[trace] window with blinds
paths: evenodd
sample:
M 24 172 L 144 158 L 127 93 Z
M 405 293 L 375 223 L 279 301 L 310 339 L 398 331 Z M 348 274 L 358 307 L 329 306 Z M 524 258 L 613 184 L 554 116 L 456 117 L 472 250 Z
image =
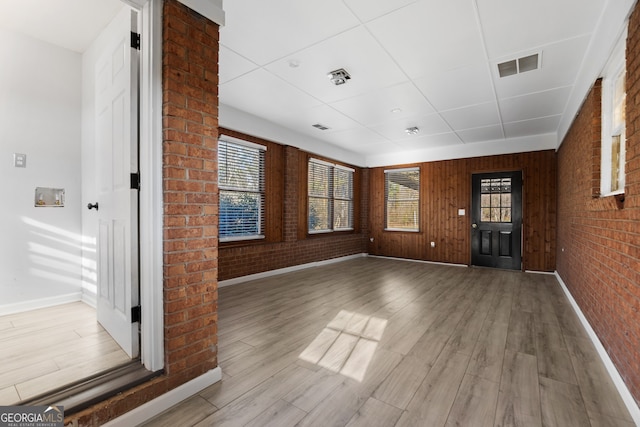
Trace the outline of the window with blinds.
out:
M 406 168 L 402 169 L 385 170 L 385 229 L 392 231 L 419 231 L 419 204 L 420 182 L 420 172 L 419 168 Z
M 353 230 L 353 176 L 355 170 L 316 159 L 310 159 L 308 165 L 308 233 L 319 233 L 335 231 Z
M 266 147 L 260 145 L 224 137 L 218 140 L 219 181 L 219 237 L 221 242 L 264 238 L 265 168 L 265 155 Z

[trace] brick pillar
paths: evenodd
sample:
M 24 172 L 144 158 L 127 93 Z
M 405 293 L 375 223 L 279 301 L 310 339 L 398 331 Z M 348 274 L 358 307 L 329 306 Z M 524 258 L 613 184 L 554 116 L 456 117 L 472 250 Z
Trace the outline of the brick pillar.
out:
M 284 200 L 284 241 L 289 242 L 296 241 L 298 237 L 298 207 L 299 203 L 298 199 L 299 177 L 299 151 L 296 147 L 285 146 L 285 166 L 284 171 L 285 177 L 284 181 L 285 185 Z
M 164 218 L 165 369 L 169 379 L 169 388 L 194 378 L 217 366 L 217 335 L 218 199 L 217 176 L 218 93 L 218 54 L 219 26 L 175 0 L 167 0 L 164 6 L 163 25 L 163 166 Z

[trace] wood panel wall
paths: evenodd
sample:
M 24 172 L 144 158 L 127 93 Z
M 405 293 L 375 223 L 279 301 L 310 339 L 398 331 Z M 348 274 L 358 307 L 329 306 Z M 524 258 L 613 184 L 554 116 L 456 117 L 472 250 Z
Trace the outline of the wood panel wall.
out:
M 402 167 L 419 166 L 421 171 L 420 231 L 416 233 L 391 231 L 384 231 L 384 170 L 389 168 L 380 167 L 369 170 L 369 216 L 370 220 L 369 233 L 373 239 L 368 248 L 369 254 L 468 265 L 471 259 L 471 176 L 475 173 L 522 170 L 523 174 L 523 264 L 524 270 L 555 271 L 556 193 L 556 153 L 552 150 L 544 151 L 432 162 L 397 166 Z M 458 209 L 465 209 L 465 216 L 458 216 Z M 432 240 L 436 245 L 434 249 L 429 245 Z

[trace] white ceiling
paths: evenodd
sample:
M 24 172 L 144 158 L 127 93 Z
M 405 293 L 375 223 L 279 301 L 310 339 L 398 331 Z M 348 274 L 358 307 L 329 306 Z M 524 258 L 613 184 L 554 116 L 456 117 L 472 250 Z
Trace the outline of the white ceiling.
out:
M 16 31 L 46 42 L 80 53 L 85 51 L 98 34 L 105 28 L 123 6 L 122 1 L 118 0 L 0 0 L 0 28 Z
M 220 42 L 220 125 L 328 155 L 333 153 L 356 164 L 368 166 L 433 159 L 555 148 L 568 128 L 588 90 L 602 68 L 634 0 L 226 0 L 223 5 L 226 16 Z M 119 0 L 0 0 L 0 26 L 82 53 L 124 4 Z M 498 77 L 497 63 L 538 52 L 542 66 L 537 70 L 503 78 Z M 353 77 L 346 85 L 333 86 L 325 75 L 336 68 L 345 68 Z M 415 126 L 421 130 L 417 135 L 406 135 L 404 129 Z M 318 123 L 331 128 L 322 132 L 311 125 Z
M 519 151 L 518 141 L 525 141 L 522 150 L 535 149 L 538 134 L 541 148 L 556 147 L 562 126 L 573 117 L 594 76 L 585 76 L 590 82 L 581 82 L 597 30 L 602 30 L 603 17 L 614 1 L 599 0 L 286 0 L 225 0 L 226 25 L 221 28 L 220 70 L 220 103 L 233 108 L 370 159 L 366 164 L 381 163 L 391 154 L 448 148 L 453 157 L 476 151 L 474 144 L 492 142 L 512 146 L 510 151 Z M 502 79 L 498 76 L 497 63 L 533 54 L 540 54 L 541 68 Z M 333 86 L 325 75 L 336 68 L 345 68 L 353 78 L 342 86 Z M 409 135 L 403 130 L 415 126 L 421 130 L 417 135 Z M 317 122 L 331 129 L 323 131 L 312 127 Z M 618 19 L 616 32 L 620 30 L 622 21 Z M 606 52 L 593 60 L 601 61 Z

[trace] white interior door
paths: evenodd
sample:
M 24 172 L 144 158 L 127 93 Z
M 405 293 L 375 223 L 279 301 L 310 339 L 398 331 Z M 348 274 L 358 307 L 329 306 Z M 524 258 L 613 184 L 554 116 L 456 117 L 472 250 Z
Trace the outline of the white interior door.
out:
M 97 291 L 97 319 L 130 357 L 137 357 L 139 353 L 139 323 L 132 321 L 132 308 L 139 304 L 138 255 L 138 190 L 131 188 L 131 174 L 138 173 L 138 51 L 131 47 L 131 33 L 136 32 L 137 16 L 136 11 L 131 11 L 131 20 L 124 19 L 120 26 L 119 35 L 109 46 L 98 61 L 95 69 L 96 85 L 96 147 L 98 220 L 97 253 L 98 282 Z

